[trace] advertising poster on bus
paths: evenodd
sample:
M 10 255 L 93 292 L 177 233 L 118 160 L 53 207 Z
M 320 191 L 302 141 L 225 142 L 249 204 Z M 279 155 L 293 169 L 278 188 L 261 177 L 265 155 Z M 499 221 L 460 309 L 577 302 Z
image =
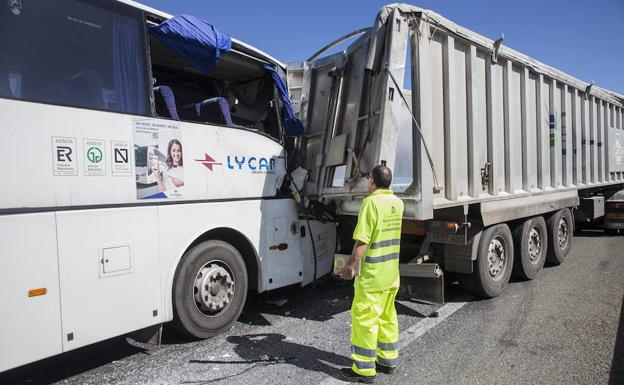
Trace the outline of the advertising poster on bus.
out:
M 179 198 L 183 196 L 184 186 L 183 149 L 180 126 L 176 123 L 148 120 L 134 120 L 134 144 L 137 199 L 150 199 Z

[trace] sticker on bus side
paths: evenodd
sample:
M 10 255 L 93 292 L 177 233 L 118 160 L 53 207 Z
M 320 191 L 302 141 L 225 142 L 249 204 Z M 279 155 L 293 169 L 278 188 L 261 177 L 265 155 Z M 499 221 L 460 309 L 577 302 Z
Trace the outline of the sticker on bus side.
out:
M 136 184 L 137 199 L 150 199 L 179 198 L 183 197 L 184 185 L 183 144 L 179 124 L 174 122 L 137 119 L 134 123 L 134 149 Z
M 112 176 L 131 176 L 132 174 L 130 159 L 131 154 L 130 149 L 130 143 L 126 142 L 116 141 L 111 141 L 111 154 Z
M 76 138 L 70 137 L 52 137 L 53 172 L 54 176 L 78 176 L 78 165 L 77 158 L 78 154 L 76 150 Z
M 105 141 L 98 139 L 86 139 L 85 137 L 83 146 L 84 156 L 84 176 L 106 176 L 105 145 Z

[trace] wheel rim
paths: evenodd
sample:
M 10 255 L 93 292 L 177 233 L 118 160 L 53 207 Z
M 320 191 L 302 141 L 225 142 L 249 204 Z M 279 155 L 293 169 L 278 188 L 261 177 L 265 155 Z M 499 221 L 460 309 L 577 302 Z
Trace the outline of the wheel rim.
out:
M 502 236 L 495 236 L 490 243 L 488 250 L 488 268 L 490 276 L 492 280 L 497 281 L 501 280 L 504 274 L 505 269 L 507 261 L 506 254 L 506 245 L 505 241 Z
M 542 235 L 540 229 L 537 227 L 533 227 L 530 231 L 529 235 L 528 244 L 528 251 L 529 261 L 534 264 L 538 263 L 542 252 Z
M 198 310 L 206 316 L 213 317 L 218 315 L 225 311 L 231 302 L 234 295 L 235 285 L 235 281 L 228 264 L 219 260 L 213 260 L 202 266 L 197 272 L 193 288 L 194 292 L 195 304 Z
M 562 216 L 559 222 L 558 227 L 558 244 L 560 249 L 564 249 L 567 247 L 569 240 L 569 226 L 567 218 L 564 216 Z

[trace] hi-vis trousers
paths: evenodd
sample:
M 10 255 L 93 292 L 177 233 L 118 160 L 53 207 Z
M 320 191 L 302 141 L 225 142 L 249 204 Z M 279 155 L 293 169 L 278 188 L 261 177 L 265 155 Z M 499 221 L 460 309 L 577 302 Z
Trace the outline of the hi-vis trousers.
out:
M 396 367 L 398 358 L 398 322 L 395 304 L 395 298 L 397 294 L 398 288 L 393 288 L 382 291 L 363 291 L 356 282 L 354 286 L 354 297 L 351 310 L 352 322 L 352 370 L 356 373 L 366 376 L 372 376 L 376 374 L 376 362 L 382 365 L 390 367 Z

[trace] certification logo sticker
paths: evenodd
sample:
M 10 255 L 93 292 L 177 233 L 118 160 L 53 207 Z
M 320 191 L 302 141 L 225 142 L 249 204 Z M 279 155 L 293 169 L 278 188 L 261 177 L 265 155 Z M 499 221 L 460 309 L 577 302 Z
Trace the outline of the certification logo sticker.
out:
M 76 138 L 70 137 L 52 137 L 53 174 L 55 176 L 78 176 L 78 165 L 77 158 L 78 154 L 76 150 Z
M 104 158 L 105 150 L 105 141 L 97 139 L 84 139 L 84 145 L 83 147 L 85 152 L 84 163 L 84 172 L 85 176 L 106 176 L 106 163 Z
M 130 161 L 130 143 L 126 142 L 115 141 L 111 141 L 111 154 L 112 176 L 132 176 L 132 173 Z

